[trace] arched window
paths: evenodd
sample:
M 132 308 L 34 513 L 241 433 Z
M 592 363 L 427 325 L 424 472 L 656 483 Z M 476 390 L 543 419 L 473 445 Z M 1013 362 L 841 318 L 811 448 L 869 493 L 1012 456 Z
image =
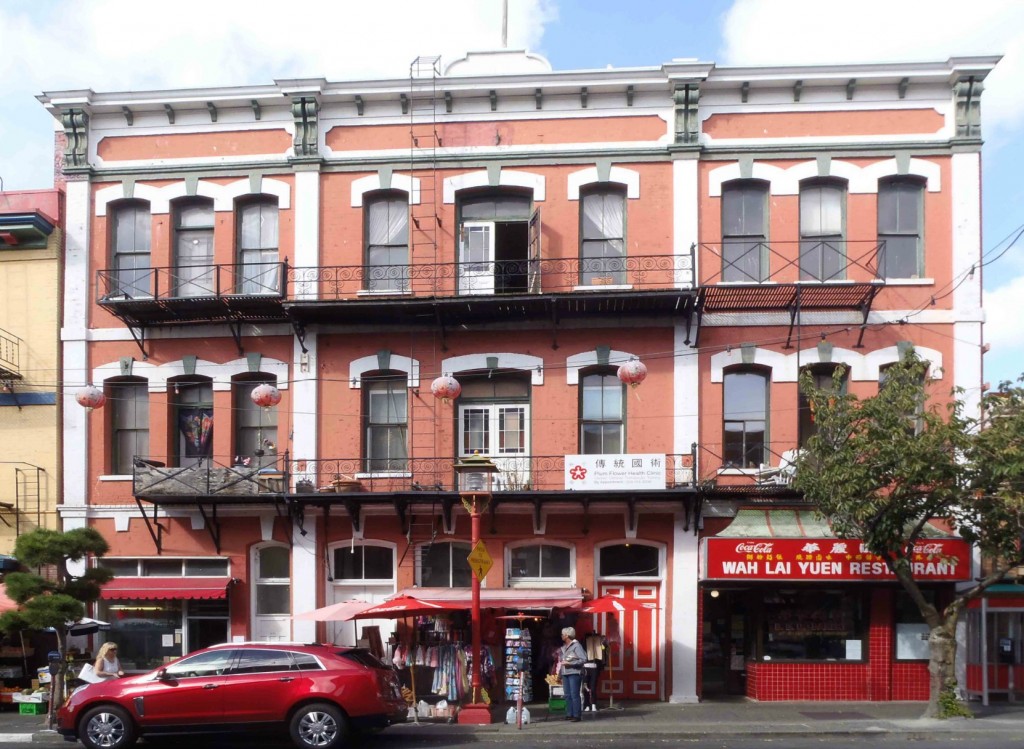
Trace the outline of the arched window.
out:
M 752 180 L 733 181 L 723 185 L 721 204 L 722 208 L 722 268 L 721 281 L 755 283 L 765 281 L 768 276 L 767 248 L 768 234 L 768 183 Z
M 397 372 L 364 375 L 362 382 L 364 401 L 365 440 L 364 445 L 365 471 L 372 472 L 405 471 L 408 467 L 408 395 L 406 374 Z
M 820 363 L 805 367 L 804 371 L 809 372 L 816 389 L 830 391 L 834 389 L 834 381 L 833 376 L 837 369 L 842 371 L 839 394 L 845 394 L 849 377 L 849 368 L 842 364 Z M 798 396 L 798 415 L 799 443 L 801 447 L 805 447 L 808 441 L 817 431 L 814 415 L 810 406 L 810 401 L 806 394 L 801 390 Z
M 234 445 L 233 450 L 237 462 L 255 466 L 275 464 L 278 450 L 278 410 L 277 406 L 264 408 L 253 403 L 251 395 L 253 390 L 261 384 L 277 385 L 276 377 L 261 372 L 235 376 L 232 381 L 234 429 L 233 440 Z
M 451 542 L 425 544 L 418 548 L 417 560 L 418 584 L 422 587 L 467 587 L 471 586 L 472 572 L 467 559 L 471 549 L 469 543 Z
M 625 268 L 626 196 L 624 187 L 617 185 L 601 184 L 587 189 L 580 197 L 580 233 L 581 285 L 607 284 L 623 284 L 627 282 Z
M 172 453 L 175 460 L 175 465 L 182 467 L 190 466 L 212 456 L 213 442 L 213 396 L 212 381 L 209 377 L 193 376 L 185 376 L 180 378 L 169 380 L 168 384 L 173 390 L 170 400 L 172 429 L 177 436 L 174 442 Z
M 527 488 L 530 482 L 530 375 L 526 372 L 497 372 L 490 371 L 459 374 L 463 389 L 458 402 L 459 458 L 478 454 L 490 456 L 501 471 L 494 476 L 494 489 L 514 491 Z
M 174 294 L 178 297 L 214 296 L 217 292 L 214 268 L 214 208 L 212 200 L 203 198 L 190 198 L 176 202 L 173 209 L 174 223 Z
M 507 547 L 509 585 L 526 585 L 542 583 L 572 585 L 573 568 L 573 551 L 570 547 L 556 544 L 529 543 Z
M 760 369 L 735 369 L 725 373 L 723 379 L 723 455 L 725 467 L 742 468 L 755 468 L 766 461 L 768 446 L 769 381 L 770 372 Z
M 332 557 L 334 582 L 348 584 L 359 584 L 369 581 L 377 583 L 384 581 L 391 582 L 394 578 L 394 549 L 389 546 L 362 543 L 338 545 L 334 548 Z
M 150 252 L 151 232 L 151 215 L 149 202 L 132 200 L 116 203 L 111 212 L 109 233 L 114 274 L 108 296 L 134 299 L 152 296 L 152 282 L 153 272 Z
M 365 283 L 366 290 L 380 292 L 405 292 L 409 290 L 409 207 L 407 193 L 395 191 L 386 191 L 373 194 L 364 201 L 364 235 L 366 266 Z
M 815 179 L 802 182 L 800 188 L 800 276 L 802 280 L 829 281 L 844 279 L 846 275 L 846 264 L 845 220 L 846 198 L 845 183 L 841 181 Z
M 613 370 L 604 368 L 590 371 L 582 376 L 579 400 L 580 406 L 580 454 L 621 454 L 625 452 L 625 404 L 624 385 L 618 378 Z
M 540 260 L 530 255 L 531 241 L 530 233 L 534 215 L 531 211 L 532 195 L 529 191 L 505 188 L 501 190 L 461 191 L 458 195 L 459 222 L 458 243 L 458 289 L 460 294 L 522 293 L 526 291 L 530 282 L 531 260 Z
M 236 246 L 237 250 L 236 289 L 238 293 L 251 295 L 280 294 L 279 249 L 279 214 L 277 197 L 269 196 L 257 196 L 238 201 L 236 209 Z
M 107 380 L 105 388 L 109 406 L 111 434 L 110 472 L 119 475 L 128 475 L 133 473 L 133 458 L 137 456 L 145 458 L 149 456 L 149 410 L 148 383 L 144 378 L 129 377 Z
M 878 192 L 878 241 L 881 246 L 878 266 L 880 275 L 885 278 L 905 279 L 922 277 L 924 273 L 923 229 L 924 223 L 924 185 L 920 180 L 905 178 L 893 178 L 880 181 Z
M 598 576 L 603 577 L 621 577 L 625 576 L 642 577 L 658 577 L 661 573 L 661 557 L 658 547 L 642 544 L 631 543 L 609 545 L 599 549 Z

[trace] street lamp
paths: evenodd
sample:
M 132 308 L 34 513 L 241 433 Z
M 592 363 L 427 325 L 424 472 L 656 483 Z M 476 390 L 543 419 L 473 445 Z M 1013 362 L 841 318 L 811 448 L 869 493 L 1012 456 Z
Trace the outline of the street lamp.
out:
M 455 463 L 454 467 L 458 480 L 460 498 L 471 519 L 471 544 L 470 563 L 473 573 L 471 587 L 472 670 L 471 674 L 472 692 L 471 704 L 464 706 L 458 714 L 458 723 L 463 724 L 490 724 L 491 718 L 489 706 L 480 701 L 482 652 L 481 643 L 481 632 L 480 583 L 490 566 L 490 559 L 480 539 L 480 517 L 487 509 L 492 497 L 492 476 L 500 469 L 486 456 L 475 454 Z

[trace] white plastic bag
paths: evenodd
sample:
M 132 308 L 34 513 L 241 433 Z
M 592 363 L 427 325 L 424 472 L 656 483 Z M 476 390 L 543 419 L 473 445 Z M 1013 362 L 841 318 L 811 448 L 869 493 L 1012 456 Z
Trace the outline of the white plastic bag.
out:
M 430 715 L 430 706 L 425 701 L 421 700 L 417 705 L 417 709 L 418 717 L 423 718 L 428 718 Z
M 509 708 L 506 714 L 506 724 L 513 725 L 516 723 L 516 709 L 514 706 Z

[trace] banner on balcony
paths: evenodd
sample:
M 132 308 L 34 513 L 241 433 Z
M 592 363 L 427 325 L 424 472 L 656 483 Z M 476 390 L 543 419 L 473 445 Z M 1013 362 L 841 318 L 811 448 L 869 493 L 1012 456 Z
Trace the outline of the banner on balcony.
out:
M 880 556 L 868 553 L 861 541 L 830 538 L 773 538 L 757 539 L 708 537 L 702 540 L 702 580 L 734 580 L 876 581 L 896 579 Z M 970 546 L 963 540 L 958 538 L 922 539 L 915 547 L 912 563 L 915 578 L 920 581 L 957 581 L 971 579 Z
M 565 490 L 596 491 L 617 489 L 636 490 L 664 490 L 666 486 L 666 454 L 605 454 L 601 455 L 566 455 L 565 460 Z

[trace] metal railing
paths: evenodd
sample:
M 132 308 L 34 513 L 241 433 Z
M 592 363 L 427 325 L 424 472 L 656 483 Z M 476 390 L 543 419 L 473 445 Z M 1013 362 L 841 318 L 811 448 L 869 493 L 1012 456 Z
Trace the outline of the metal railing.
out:
M 20 347 L 21 339 L 0 328 L 0 378 L 20 378 Z
M 289 270 L 286 261 L 238 264 L 219 264 L 104 270 L 97 271 L 97 301 L 103 303 L 148 300 L 172 300 L 215 297 L 248 296 L 282 297 L 284 293 L 284 282 Z
M 884 256 L 885 242 L 840 240 L 804 240 L 788 242 L 768 242 L 745 240 L 700 243 L 700 285 L 731 283 L 751 284 L 813 282 L 823 283 L 864 282 L 881 280 L 880 259 Z

